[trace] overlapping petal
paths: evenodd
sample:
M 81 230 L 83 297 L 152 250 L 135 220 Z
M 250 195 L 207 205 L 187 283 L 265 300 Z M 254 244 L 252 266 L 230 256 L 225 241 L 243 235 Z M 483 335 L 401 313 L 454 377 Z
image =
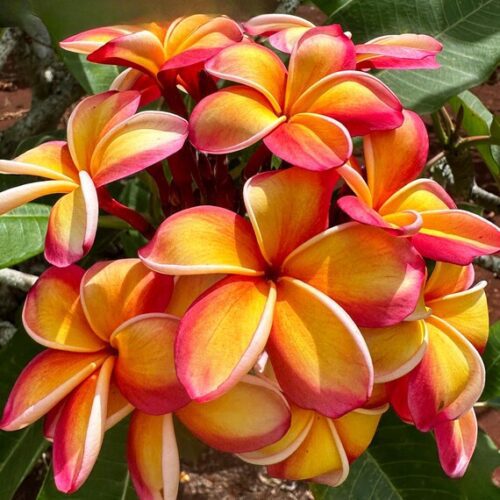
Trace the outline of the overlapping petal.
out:
M 407 241 L 401 238 L 394 238 L 383 230 L 354 223 L 347 223 L 330 229 L 311 239 L 292 252 L 283 264 L 283 273 L 303 281 L 325 293 L 343 307 L 359 326 L 368 327 L 376 327 L 393 325 L 403 320 L 415 310 L 419 297 L 425 274 L 423 261 Z
M 266 344 L 270 332 L 276 295 L 274 284 L 259 278 L 233 276 L 223 279 L 210 288 L 187 312 L 181 320 L 176 340 L 175 357 L 178 377 L 191 398 L 199 402 L 209 401 L 220 395 L 235 385 L 253 366 Z
M 105 429 L 107 430 L 115 425 L 132 412 L 134 408 L 121 392 L 116 384 L 115 377 L 113 376 L 110 383 L 107 400 L 107 411 Z
M 466 290 L 472 286 L 475 277 L 473 265 L 462 266 L 441 262 L 437 262 L 425 286 L 425 299 L 429 301 L 443 297 L 448 294 L 452 294 Z
M 69 37 L 60 42 L 59 45 L 64 49 L 73 52 L 84 54 L 89 54 L 104 45 L 109 41 L 137 30 L 140 29 L 139 27 L 123 25 L 118 25 L 114 26 L 109 26 L 90 29 Z

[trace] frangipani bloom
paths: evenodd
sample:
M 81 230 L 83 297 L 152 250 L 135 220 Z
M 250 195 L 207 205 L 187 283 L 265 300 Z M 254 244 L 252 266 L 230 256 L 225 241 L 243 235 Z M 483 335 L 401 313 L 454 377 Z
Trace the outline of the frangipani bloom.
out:
M 464 474 L 473 452 L 477 434 L 477 425 L 472 406 L 478 400 L 484 385 L 484 365 L 478 353 L 483 351 L 488 338 L 488 311 L 484 288 L 486 283 L 482 282 L 471 288 L 474 278 L 472 265 L 464 267 L 438 262 L 424 289 L 424 299 L 430 314 L 424 321 L 428 337 L 428 345 L 422 360 L 410 373 L 391 384 L 391 403 L 402 419 L 413 424 L 421 431 L 434 430 L 438 447 L 441 464 L 448 475 L 456 477 Z M 395 352 L 401 341 L 394 336 L 393 343 L 385 342 L 386 352 Z M 372 344 L 377 344 L 377 336 L 381 337 L 385 333 L 381 330 L 370 332 Z
M 97 228 L 99 209 L 97 189 L 107 184 L 135 173 L 165 158 L 179 150 L 183 145 L 187 135 L 187 122 L 174 114 L 156 111 L 145 111 L 134 115 L 139 105 L 140 96 L 138 92 L 114 92 L 110 91 L 86 98 L 79 103 L 70 116 L 68 123 L 68 141 L 51 141 L 31 149 L 11 161 L 0 159 L 0 173 L 40 176 L 48 180 L 32 183 L 9 189 L 0 193 L 0 215 L 33 200 L 49 194 L 64 193 L 51 209 L 45 246 L 45 257 L 52 264 L 61 267 L 74 263 L 87 253 L 93 244 Z
M 132 26 L 111 26 L 92 29 L 70 37 L 60 42 L 61 47 L 67 50 L 88 55 L 88 61 L 106 64 L 116 64 L 130 68 L 120 75 L 119 81 L 114 84 L 115 88 L 133 88 L 141 73 L 148 75 L 150 84 L 141 86 L 154 94 L 154 88 L 168 80 L 175 79 L 179 73 L 185 78 L 189 78 L 189 69 L 206 61 L 223 48 L 242 40 L 243 35 L 239 24 L 224 16 L 198 15 L 178 18 L 170 23 L 154 23 Z
M 373 370 L 366 346 L 356 325 L 377 326 L 396 324 L 415 310 L 424 277 L 424 263 L 406 240 L 394 238 L 382 230 L 350 222 L 327 230 L 331 193 L 337 177 L 334 171 L 317 173 L 295 167 L 287 170 L 261 174 L 250 179 L 244 189 L 244 199 L 250 222 L 235 213 L 218 207 L 202 206 L 178 212 L 161 225 L 152 241 L 139 252 L 145 264 L 158 272 L 176 275 L 223 273 L 229 275 L 211 287 L 188 310 L 181 320 L 176 342 L 176 365 L 179 378 L 192 398 L 198 401 L 208 401 L 225 392 L 253 367 L 264 348 L 268 350 L 278 381 L 289 399 L 297 405 L 336 418 L 360 406 L 368 399 L 372 388 Z
M 194 108 L 190 120 L 190 140 L 197 149 L 207 153 L 222 154 L 241 150 L 263 139 L 266 146 L 276 155 L 294 165 L 313 170 L 324 170 L 344 164 L 353 150 L 350 135 L 363 135 L 375 130 L 393 129 L 402 123 L 401 104 L 394 94 L 379 80 L 363 72 L 353 71 L 356 65 L 354 45 L 338 26 L 312 29 L 299 40 L 291 54 L 288 71 L 278 56 L 270 50 L 255 43 L 236 44 L 221 51 L 205 64 L 206 71 L 216 77 L 240 84 L 224 88 L 206 97 Z
M 415 34 L 403 34 L 399 35 L 386 35 L 355 46 L 357 69 L 434 69 L 439 67 L 435 57 L 442 49 L 442 44 L 435 39 L 427 35 Z M 298 40 L 307 32 L 316 26 L 312 22 L 296 16 L 284 14 L 266 14 L 257 16 L 244 23 L 245 30 L 249 35 L 267 37 L 270 44 L 277 49 L 286 53 L 291 53 Z
M 446 191 L 437 182 L 424 178 L 416 179 L 424 167 L 428 150 L 428 136 L 422 120 L 414 112 L 404 111 L 405 123 L 396 130 L 372 133 L 364 137 L 364 153 L 367 181 L 365 181 L 359 171 L 349 165 L 341 166 L 339 172 L 356 196 L 345 196 L 338 200 L 338 204 L 352 219 L 362 223 L 383 228 L 395 235 L 411 237 L 411 242 L 423 256 L 435 260 L 464 265 L 469 264 L 476 256 L 494 253 L 500 250 L 500 231 L 497 226 L 470 212 L 458 209 Z

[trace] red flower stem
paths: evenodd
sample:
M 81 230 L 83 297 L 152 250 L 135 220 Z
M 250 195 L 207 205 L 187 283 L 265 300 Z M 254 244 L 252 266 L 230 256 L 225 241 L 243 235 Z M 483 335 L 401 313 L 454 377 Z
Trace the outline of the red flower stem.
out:
M 249 159 L 244 169 L 243 174 L 244 179 L 247 179 L 258 173 L 261 167 L 271 159 L 272 155 L 271 151 L 267 147 L 263 142 L 255 151 Z
M 177 87 L 177 74 L 172 72 L 172 73 L 165 77 L 162 82 L 162 94 L 170 110 L 174 113 L 182 117 L 187 119 L 188 113 L 184 101 L 180 92 Z
M 147 170 L 148 172 L 156 183 L 158 189 L 163 212 L 167 216 L 170 212 L 170 187 L 165 177 L 161 162 L 150 166 Z
M 181 150 L 169 157 L 168 160 L 173 179 L 174 186 L 178 189 L 182 208 L 187 208 L 195 205 L 195 201 L 192 189 L 192 181 L 191 174 L 193 170 L 197 168 L 196 163 L 191 150 L 191 146 L 187 143 L 185 143 Z
M 154 227 L 140 214 L 134 210 L 122 204 L 112 197 L 109 192 L 105 187 L 103 187 L 98 189 L 98 193 L 99 205 L 104 211 L 121 219 L 128 223 L 132 227 L 141 233 L 148 240 L 152 238 L 155 232 Z

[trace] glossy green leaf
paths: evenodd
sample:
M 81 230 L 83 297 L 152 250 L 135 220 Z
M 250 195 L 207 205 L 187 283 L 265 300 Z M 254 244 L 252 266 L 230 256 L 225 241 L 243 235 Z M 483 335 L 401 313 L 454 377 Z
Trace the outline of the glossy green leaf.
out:
M 0 268 L 8 267 L 26 260 L 42 252 L 44 248 L 44 243 L 50 210 L 49 206 L 34 203 L 30 203 L 15 209 L 0 217 Z
M 484 353 L 483 354 L 483 359 L 486 370 L 486 383 L 481 397 L 481 401 L 485 401 L 496 398 L 500 398 L 500 321 L 492 325 L 490 329 L 488 342 Z
M 484 434 L 480 433 L 475 453 L 465 476 L 458 480 L 448 478 L 442 471 L 438 460 L 435 442 L 431 435 L 421 433 L 413 427 L 399 421 L 395 415 L 387 414 L 383 418 L 375 439 L 367 451 L 352 465 L 348 478 L 341 486 L 334 488 L 321 485 L 311 486 L 316 500 L 385 500 L 402 499 L 406 500 L 481 499 L 493 499 L 499 496 L 500 492 L 493 484 L 491 478 L 492 472 L 500 463 L 500 457 L 493 442 Z
M 422 33 L 434 36 L 444 44 L 444 51 L 438 58 L 442 67 L 437 70 L 421 70 L 409 71 L 387 70 L 380 71 L 378 75 L 401 99 L 404 105 L 419 112 L 433 112 L 443 105 L 449 98 L 466 89 L 484 82 L 490 75 L 500 61 L 500 2 L 496 0 L 428 0 L 424 2 L 417 0 L 315 0 L 316 4 L 329 15 L 329 23 L 339 23 L 347 30 L 352 31 L 355 42 L 360 43 L 385 34 L 414 33 Z

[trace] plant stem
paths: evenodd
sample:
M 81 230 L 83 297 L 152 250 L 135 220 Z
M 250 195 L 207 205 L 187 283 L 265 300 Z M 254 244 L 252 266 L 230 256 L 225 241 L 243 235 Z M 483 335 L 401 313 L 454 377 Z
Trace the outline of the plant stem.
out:
M 29 290 L 37 280 L 38 276 L 33 275 L 22 272 L 17 270 L 5 268 L 0 270 L 0 284 L 8 286 L 19 290 L 24 292 L 28 292 Z
M 249 159 L 244 169 L 243 174 L 244 179 L 247 179 L 258 173 L 263 164 L 267 162 L 271 158 L 272 154 L 271 152 L 263 142 L 254 152 Z
M 168 215 L 170 211 L 170 187 L 165 176 L 162 163 L 160 162 L 147 168 L 147 172 L 151 175 L 157 186 L 164 215 Z

